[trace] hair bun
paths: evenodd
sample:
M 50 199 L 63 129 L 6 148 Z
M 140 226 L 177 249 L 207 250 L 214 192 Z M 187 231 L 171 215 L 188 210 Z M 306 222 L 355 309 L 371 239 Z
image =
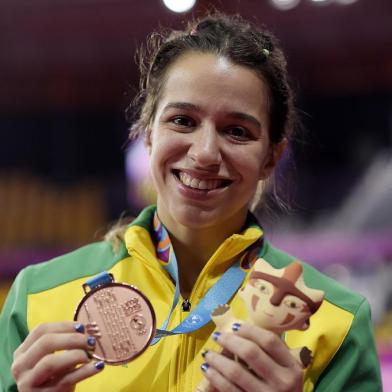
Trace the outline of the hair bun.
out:
M 210 33 L 208 32 L 215 33 L 223 33 L 227 34 L 229 28 L 224 22 L 223 24 L 223 20 L 218 20 L 211 17 L 209 17 L 197 24 L 196 28 L 195 28 L 198 33 L 204 33 L 202 32 Z

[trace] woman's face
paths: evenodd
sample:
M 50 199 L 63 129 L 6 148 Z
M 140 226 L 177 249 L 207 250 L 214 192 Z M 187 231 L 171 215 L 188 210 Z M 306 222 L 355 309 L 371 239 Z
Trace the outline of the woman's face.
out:
M 154 119 L 147 133 L 147 144 L 150 154 L 152 179 L 157 190 L 158 214 L 165 224 L 181 225 L 194 229 L 212 227 L 217 228 L 221 227 L 239 229 L 244 222 L 250 202 L 255 192 L 258 181 L 268 177 L 276 161 L 276 154 L 272 151 L 269 138 L 268 89 L 265 83 L 251 70 L 243 66 L 235 65 L 226 59 L 212 54 L 189 52 L 179 58 L 168 70 Z

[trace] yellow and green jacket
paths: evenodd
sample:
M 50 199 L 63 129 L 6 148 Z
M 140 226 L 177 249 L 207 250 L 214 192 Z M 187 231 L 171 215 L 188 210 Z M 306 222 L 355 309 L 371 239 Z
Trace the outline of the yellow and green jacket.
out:
M 11 289 L 0 318 L 0 390 L 5 392 L 17 390 L 10 371 L 13 353 L 33 328 L 42 323 L 73 319 L 75 310 L 83 295 L 82 285 L 89 278 L 105 270 L 112 273 L 117 281 L 136 285 L 151 301 L 157 316 L 157 327 L 161 326 L 169 313 L 176 286 L 156 258 L 156 250 L 150 235 L 155 207 L 147 207 L 128 228 L 121 249 L 115 253 L 110 243 L 100 242 L 85 246 L 73 252 L 41 264 L 30 266 L 21 271 Z M 368 303 L 363 297 L 350 291 L 303 262 L 306 285 L 325 291 L 325 300 L 318 311 L 310 320 L 310 328 L 305 331 L 289 331 L 284 338 L 290 347 L 308 346 L 312 351 L 314 356 L 313 364 L 305 371 L 304 391 L 350 391 L 373 392 L 382 390 Z M 147 349 L 142 355 L 126 365 L 106 366 L 103 371 L 76 385 L 76 392 L 138 391 L 193 392 L 203 377 L 200 367 L 203 361 L 201 353 L 204 349 L 219 349 L 210 336 L 215 328 L 212 322 L 191 334 L 166 337 Z M 200 273 L 189 299 L 194 307 L 222 274 L 242 252 L 261 237 L 263 231 L 254 221 L 250 221 L 242 233 L 233 235 L 222 243 Z M 273 247 L 267 240 L 258 254 L 276 268 L 283 268 L 295 259 Z M 190 314 L 181 309 L 182 297 L 172 314 L 168 329 L 174 328 Z M 230 303 L 234 313 L 240 318 L 247 318 L 240 297 L 235 294 Z

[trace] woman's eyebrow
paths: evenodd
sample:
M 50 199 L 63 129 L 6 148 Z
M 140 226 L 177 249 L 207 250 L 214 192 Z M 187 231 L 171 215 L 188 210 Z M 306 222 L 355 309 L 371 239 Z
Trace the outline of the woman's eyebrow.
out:
M 190 110 L 195 111 L 201 111 L 201 108 L 197 105 L 187 102 L 170 102 L 164 107 L 163 112 L 164 113 L 169 110 L 172 109 Z
M 260 122 L 253 116 L 242 112 L 230 112 L 226 115 L 229 117 L 234 118 L 232 119 L 244 120 L 252 123 L 259 128 L 263 127 L 262 126 Z

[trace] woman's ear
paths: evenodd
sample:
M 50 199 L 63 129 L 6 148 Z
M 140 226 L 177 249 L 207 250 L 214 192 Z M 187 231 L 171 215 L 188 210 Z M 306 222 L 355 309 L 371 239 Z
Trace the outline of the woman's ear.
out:
M 268 178 L 277 165 L 287 148 L 288 144 L 288 138 L 283 138 L 281 142 L 271 145 L 269 153 L 260 171 L 259 179 L 264 180 Z

